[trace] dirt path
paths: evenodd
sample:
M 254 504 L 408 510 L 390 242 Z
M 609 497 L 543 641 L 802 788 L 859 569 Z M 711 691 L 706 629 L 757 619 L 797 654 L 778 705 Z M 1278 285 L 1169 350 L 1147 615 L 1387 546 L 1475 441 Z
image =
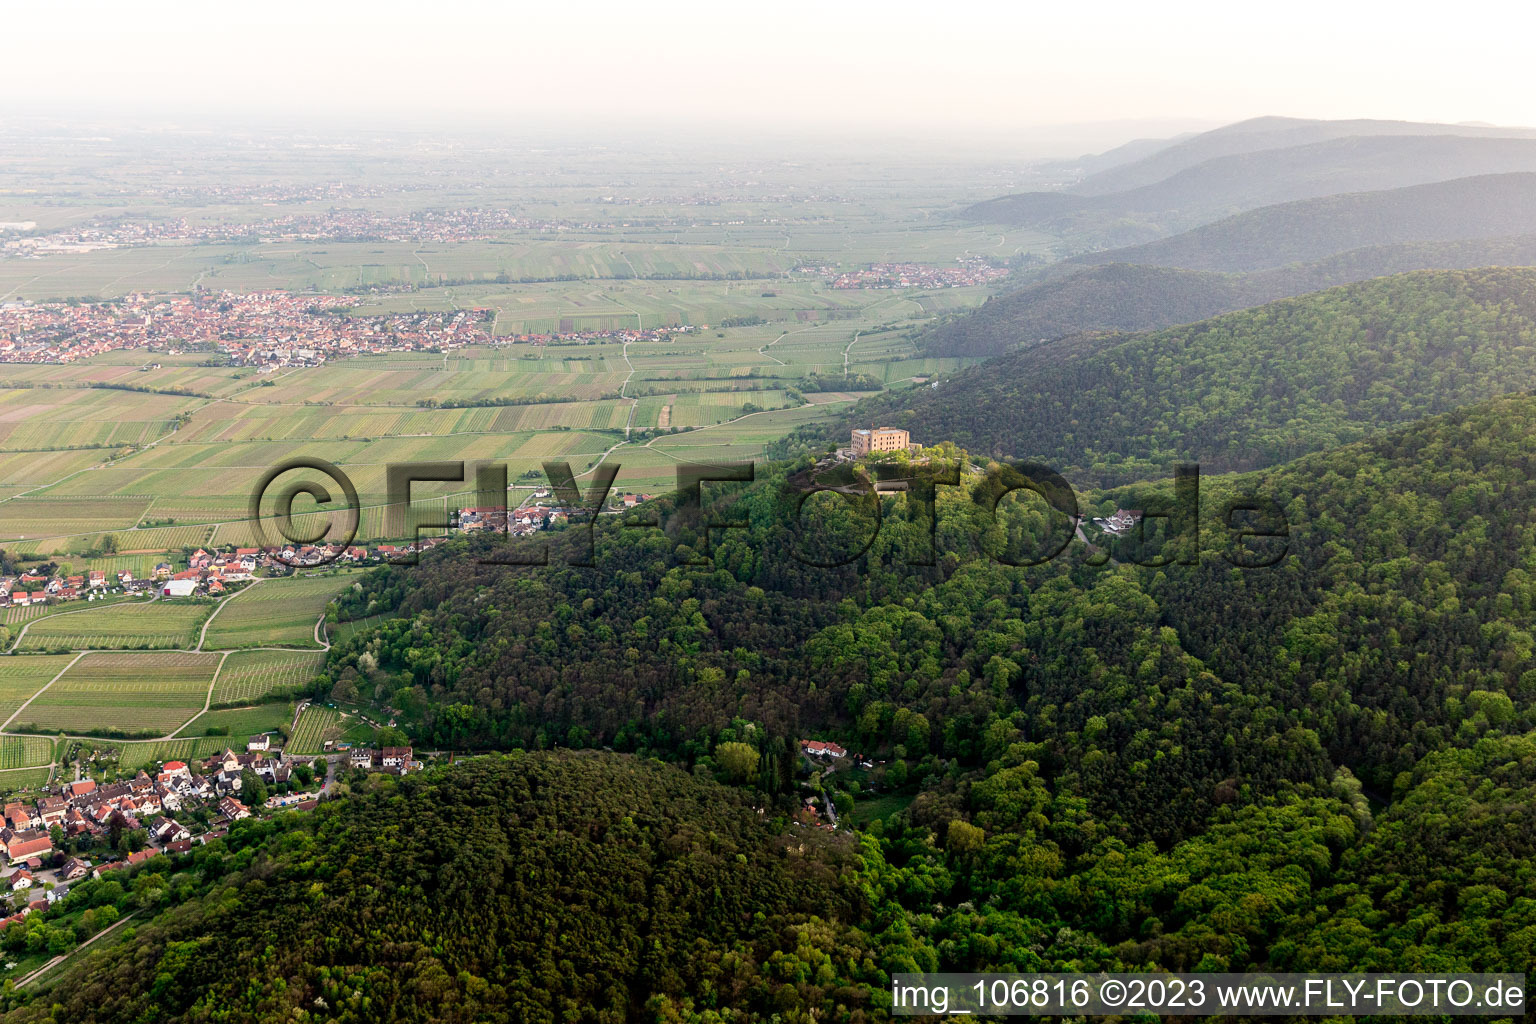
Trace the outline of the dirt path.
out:
M 135 915 L 137 911 L 132 911 L 108 927 L 98 932 L 70 951 L 55 957 L 16 982 L 15 988 L 19 989 L 29 984 L 54 967 L 89 946 L 100 938 L 122 926 Z

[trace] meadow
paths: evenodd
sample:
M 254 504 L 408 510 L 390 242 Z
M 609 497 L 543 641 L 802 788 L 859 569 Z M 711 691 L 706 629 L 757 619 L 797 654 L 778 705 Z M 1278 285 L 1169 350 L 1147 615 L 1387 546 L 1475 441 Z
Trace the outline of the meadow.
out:
M 201 737 L 205 735 L 223 735 L 230 747 L 243 750 L 248 736 L 273 731 L 292 722 L 292 702 L 282 700 L 242 707 L 210 710 L 183 726 L 177 735 L 187 737 Z

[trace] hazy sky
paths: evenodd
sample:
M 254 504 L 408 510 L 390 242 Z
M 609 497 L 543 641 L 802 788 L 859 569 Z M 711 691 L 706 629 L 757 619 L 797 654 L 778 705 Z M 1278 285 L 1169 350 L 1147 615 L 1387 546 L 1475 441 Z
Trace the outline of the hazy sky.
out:
M 4 15 L 6 45 L 0 61 L 0 114 L 69 111 L 181 116 L 194 111 L 277 118 L 349 116 L 375 123 L 470 123 L 509 129 L 533 120 L 678 120 L 742 129 L 767 124 L 817 131 L 847 127 L 911 134 L 1017 136 L 1033 126 L 1163 119 L 1183 124 L 1223 122 L 1266 113 L 1321 117 L 1372 117 L 1536 125 L 1536 89 L 1528 74 L 1536 5 L 1516 2 L 1425 6 L 1350 2 L 1214 3 L 925 2 L 732 4 L 728 2 L 420 3 L 263 0 L 258 3 L 30 3 L 11 6 Z M 1144 126 L 1120 124 L 1107 130 L 1112 137 Z

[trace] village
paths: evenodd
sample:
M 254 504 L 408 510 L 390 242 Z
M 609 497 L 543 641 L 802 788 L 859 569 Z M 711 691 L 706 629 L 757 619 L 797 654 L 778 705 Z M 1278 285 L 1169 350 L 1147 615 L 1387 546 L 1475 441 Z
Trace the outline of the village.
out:
M 130 295 L 112 303 L 6 303 L 0 306 L 0 362 L 64 364 L 119 349 L 151 349 L 174 355 L 196 348 L 221 351 L 234 363 L 269 371 L 288 366 L 316 366 L 338 356 L 461 347 L 490 341 L 489 310 L 462 310 L 449 313 L 415 313 L 364 317 L 345 315 L 355 303 L 344 297 L 271 291 L 248 293 L 214 293 L 198 289 L 190 295 Z
M 522 217 L 505 208 L 473 208 L 415 211 L 398 216 L 360 209 L 336 209 L 314 214 L 289 214 L 257 221 L 209 221 L 194 223 L 182 217 L 163 220 L 100 219 L 75 227 L 38 233 L 33 222 L 0 223 L 0 235 L 13 235 L 0 243 L 0 255 L 19 258 L 85 253 L 94 250 L 172 244 L 319 241 L 368 242 L 400 242 L 448 244 L 487 240 L 509 232 L 605 231 L 617 226 L 607 222 L 557 220 Z
M 329 754 L 289 758 L 268 733 L 250 737 L 242 753 L 229 748 L 196 765 L 173 759 L 130 777 L 107 782 L 85 777 L 62 783 L 33 800 L 5 803 L 0 831 L 0 885 L 9 896 L 12 913 L 0 920 L 0 931 L 31 914 L 47 911 L 83 879 L 99 879 L 131 868 L 158 855 L 178 856 L 227 835 L 232 824 L 265 812 L 313 810 L 335 787 L 338 770 L 402 775 L 425 768 L 409 746 L 370 748 L 328 743 Z
M 446 542 L 445 536 L 431 536 L 400 544 L 313 544 L 254 547 L 197 548 L 189 554 L 186 567 L 179 570 L 168 561 L 158 563 L 147 577 L 137 577 L 131 570 L 71 572 L 52 562 L 17 574 L 0 575 L 0 608 L 92 601 L 122 595 L 150 595 L 169 598 L 222 597 L 262 576 L 285 575 L 297 569 L 334 565 L 353 566 L 380 565 L 407 558 Z M 584 517 L 587 511 L 556 503 L 550 490 L 540 487 L 521 505 L 509 509 L 506 505 L 461 507 L 452 514 L 448 528 L 462 533 L 503 532 L 519 538 Z M 601 514 L 614 514 L 632 509 L 654 497 L 648 494 L 626 493 L 611 496 Z
M 446 352 L 470 346 L 587 344 L 613 342 L 663 341 L 704 328 L 692 325 L 492 335 L 492 310 L 476 308 L 445 312 L 419 312 L 369 316 L 355 314 L 356 300 L 345 296 L 269 291 L 248 293 L 212 292 L 198 288 L 188 294 L 132 294 L 111 302 L 0 302 L 0 363 L 67 364 L 107 352 L 137 349 L 176 355 L 191 351 L 221 352 L 230 365 L 253 367 L 264 373 L 286 368 L 316 367 L 336 358 L 416 351 Z M 140 369 L 158 369 L 159 364 L 148 364 Z
M 1007 267 L 1000 267 L 979 258 L 959 259 L 958 266 L 946 267 L 912 263 L 873 263 L 866 269 L 828 275 L 833 289 L 952 288 L 982 286 L 994 283 L 1008 277 L 1011 272 Z

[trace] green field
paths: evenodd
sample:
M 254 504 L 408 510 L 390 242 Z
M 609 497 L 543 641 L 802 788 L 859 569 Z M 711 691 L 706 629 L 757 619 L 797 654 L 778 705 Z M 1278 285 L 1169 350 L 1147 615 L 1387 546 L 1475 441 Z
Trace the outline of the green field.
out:
M 321 753 L 326 732 L 338 723 L 339 715 L 336 710 L 311 704 L 301 714 L 294 732 L 286 748 L 288 752 L 298 754 L 308 754 Z
M 0 771 L 11 769 L 25 768 L 49 764 L 53 759 L 54 742 L 52 738 L 39 736 L 0 736 Z
M 312 678 L 323 670 L 325 659 L 324 652 L 238 651 L 229 655 L 219 673 L 214 689 L 212 701 L 213 705 L 253 702 L 276 690 L 286 690 L 309 683 Z
M 392 616 L 382 614 L 367 617 L 363 619 L 344 621 L 339 623 L 327 625 L 328 636 L 333 644 L 340 645 L 358 633 L 367 633 Z
M 184 652 L 106 653 L 86 654 L 20 713 L 15 728 L 26 731 L 82 733 L 105 729 L 127 732 L 171 733 L 203 707 L 221 655 Z
M 116 650 L 131 649 L 159 649 L 191 647 L 196 641 L 198 628 L 213 608 L 206 602 L 146 600 L 78 610 L 68 605 L 58 606 L 63 610 L 29 623 L 17 644 L 17 650 L 86 649 Z
M 214 650 L 261 646 L 320 647 L 315 638 L 315 627 L 327 603 L 352 581 L 345 575 L 298 576 L 264 580 L 225 602 L 210 625 L 204 640 L 204 648 Z
M 46 767 L 0 772 L 0 793 L 10 793 L 22 791 L 39 791 L 47 784 L 50 774 L 50 769 Z
M 273 731 L 292 722 L 292 702 L 284 700 L 271 702 L 245 707 L 211 710 L 198 717 L 179 730 L 178 735 L 190 737 L 204 736 L 211 727 L 228 730 L 221 734 L 231 746 L 243 750 L 247 738 L 257 733 Z

